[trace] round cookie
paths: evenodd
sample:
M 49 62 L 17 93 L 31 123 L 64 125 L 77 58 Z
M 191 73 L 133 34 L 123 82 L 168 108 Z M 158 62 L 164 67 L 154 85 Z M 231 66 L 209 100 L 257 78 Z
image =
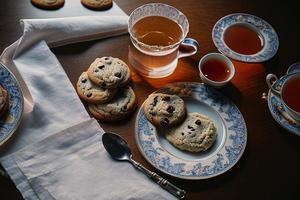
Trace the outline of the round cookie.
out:
M 217 135 L 215 126 L 213 122 L 207 117 L 198 113 L 189 113 L 186 119 L 179 127 L 175 127 L 170 130 L 166 135 L 167 140 L 179 149 L 193 152 L 197 152 L 204 151 L 211 147 L 215 141 Z
M 66 0 L 31 0 L 32 4 L 36 6 L 37 7 L 44 9 L 57 9 L 63 6 L 65 1 Z
M 96 60 L 92 63 L 87 72 L 88 74 L 89 79 L 96 84 L 104 88 L 115 88 L 126 85 L 129 82 L 130 78 L 130 71 L 127 65 L 121 60 L 117 58 L 109 57 L 104 57 L 100 58 L 96 58 Z
M 102 104 L 89 104 L 88 108 L 91 114 L 97 119 L 104 121 L 113 121 L 123 119 L 128 116 L 131 112 L 133 112 L 137 105 L 137 101 L 134 92 L 130 86 L 126 86 L 126 87 L 120 89 L 117 95 L 110 102 Z
M 2 117 L 6 112 L 8 108 L 9 103 L 7 91 L 3 88 L 0 85 L 0 117 Z
M 181 122 L 182 122 L 186 114 L 185 104 L 184 102 L 179 96 L 175 95 L 171 95 L 159 93 L 154 93 L 156 94 L 151 94 L 146 100 L 144 104 L 144 111 L 145 115 L 150 122 L 155 125 L 159 127 L 163 127 L 172 126 Z
M 81 0 L 81 3 L 88 8 L 95 10 L 103 10 L 111 8 L 113 4 L 113 1 L 111 0 Z
M 79 78 L 77 84 L 77 92 L 80 98 L 85 101 L 91 103 L 104 103 L 109 101 L 114 97 L 117 92 L 117 89 L 105 89 L 98 86 L 94 84 L 90 81 L 88 77 L 87 72 L 83 72 Z

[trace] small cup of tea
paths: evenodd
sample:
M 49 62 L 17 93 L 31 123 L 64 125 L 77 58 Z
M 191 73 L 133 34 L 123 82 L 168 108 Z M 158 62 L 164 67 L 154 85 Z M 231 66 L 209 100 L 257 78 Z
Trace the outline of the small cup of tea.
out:
M 271 91 L 281 99 L 283 106 L 286 112 L 295 120 L 300 122 L 300 94 L 299 90 L 300 86 L 300 72 L 293 72 L 295 73 L 288 74 L 279 79 L 280 83 L 275 85 L 281 85 L 280 87 L 276 87 L 275 88 L 274 83 L 278 81 L 278 79 L 276 75 L 272 74 L 268 74 L 266 78 L 266 81 Z
M 221 87 L 225 85 L 229 82 L 230 82 L 233 77 L 235 73 L 235 69 L 233 64 L 230 59 L 223 55 L 224 54 L 216 53 L 209 53 L 202 57 L 199 63 L 199 65 L 200 77 L 203 82 L 209 85 L 216 87 Z

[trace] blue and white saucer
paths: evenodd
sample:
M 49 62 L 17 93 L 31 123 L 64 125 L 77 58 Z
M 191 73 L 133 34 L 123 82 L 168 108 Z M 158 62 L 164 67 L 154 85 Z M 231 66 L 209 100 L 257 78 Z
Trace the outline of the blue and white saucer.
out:
M 277 122 L 279 124 L 284 128 L 290 132 L 300 136 L 300 122 L 296 122 L 284 109 L 283 103 L 282 103 L 281 99 L 277 96 L 270 90 L 269 89 L 268 96 L 268 106 L 272 116 Z M 287 71 L 287 74 L 296 73 L 300 73 L 300 63 L 295 63 L 289 67 Z M 284 76 L 275 82 L 273 87 L 280 89 L 283 83 L 286 79 L 288 77 Z
M 0 118 L 0 146 L 2 145 L 13 135 L 20 123 L 23 111 L 23 97 L 21 89 L 17 80 L 13 74 L 4 66 L 0 63 L 0 83 L 3 88 L 7 91 L 9 100 L 9 108 L 6 115 L 2 118 Z
M 258 17 L 249 14 L 239 13 L 234 13 L 236 14 L 231 14 L 224 17 L 219 20 L 214 26 L 212 32 L 212 38 L 215 45 L 220 52 L 233 59 L 245 62 L 263 62 L 268 60 L 272 58 L 276 53 L 278 49 L 279 45 L 279 40 L 276 32 L 272 26 L 264 20 Z M 228 28 L 232 26 L 232 25 L 243 24 L 251 27 L 257 31 L 262 38 L 264 42 L 264 46 L 263 46 L 262 50 L 252 55 L 248 55 L 240 54 L 232 50 L 228 47 L 224 41 L 224 34 Z
M 235 165 L 242 155 L 245 149 L 247 141 L 247 130 L 245 122 L 242 115 L 236 106 L 230 100 L 214 89 L 201 83 L 193 83 L 183 82 L 169 85 L 155 92 L 172 94 L 176 94 L 182 97 L 185 101 L 188 112 L 198 112 L 207 116 L 213 121 L 217 128 L 217 138 L 215 143 L 211 148 L 204 152 L 195 153 L 179 150 L 167 141 L 162 132 L 150 123 L 145 116 L 142 105 L 137 115 L 135 127 L 135 135 L 137 144 L 140 151 L 147 161 L 157 169 L 165 173 L 178 178 L 193 180 L 204 179 L 216 176 L 225 172 Z

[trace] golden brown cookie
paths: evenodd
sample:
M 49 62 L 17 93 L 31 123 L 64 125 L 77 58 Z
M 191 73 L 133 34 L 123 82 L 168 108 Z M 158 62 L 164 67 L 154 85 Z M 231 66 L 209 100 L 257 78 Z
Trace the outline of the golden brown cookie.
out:
M 196 152 L 205 151 L 211 147 L 216 140 L 217 134 L 216 128 L 212 120 L 208 118 L 208 117 L 198 113 L 189 113 L 186 119 L 180 126 L 172 128 L 166 135 L 167 140 L 179 149 L 188 151 L 192 152 Z
M 104 103 L 109 101 L 114 97 L 117 92 L 117 89 L 105 89 L 98 86 L 94 84 L 90 81 L 88 77 L 87 72 L 83 72 L 79 78 L 77 84 L 77 92 L 80 98 L 85 101 L 91 103 Z
M 183 121 L 186 114 L 186 110 L 184 101 L 178 96 L 177 95 L 173 95 L 158 93 L 157 93 L 149 95 L 144 104 L 144 111 L 145 115 L 150 122 L 156 126 L 161 127 L 169 127 L 177 124 L 182 122 Z
M 32 4 L 39 8 L 46 9 L 56 9 L 61 8 L 64 4 L 65 0 L 31 0 Z
M 120 120 L 126 118 L 129 114 L 133 112 L 137 106 L 137 100 L 134 92 L 130 86 L 127 86 L 123 88 L 120 88 L 118 93 L 110 102 L 101 104 L 89 104 L 88 108 L 91 114 L 96 118 L 102 121 L 113 121 Z
M 0 117 L 2 117 L 6 112 L 8 108 L 9 103 L 7 91 L 3 88 L 0 85 Z
M 100 58 L 96 58 L 96 60 L 92 63 L 87 72 L 89 79 L 96 85 L 100 86 L 100 87 L 109 89 L 121 87 L 127 85 L 130 79 L 130 71 L 126 63 L 121 60 L 117 58 L 109 57 L 104 57 Z
M 81 3 L 88 8 L 95 10 L 103 10 L 111 8 L 113 4 L 113 1 L 111 0 L 81 0 Z

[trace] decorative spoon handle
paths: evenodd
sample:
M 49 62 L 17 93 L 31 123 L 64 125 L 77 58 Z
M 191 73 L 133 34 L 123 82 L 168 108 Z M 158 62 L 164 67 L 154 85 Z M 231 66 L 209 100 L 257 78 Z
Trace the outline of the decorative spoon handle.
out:
M 161 186 L 161 187 L 169 192 L 173 195 L 180 199 L 184 199 L 186 194 L 186 191 L 179 188 L 173 184 L 163 178 L 154 172 L 151 171 L 147 169 L 139 163 L 135 161 L 132 159 L 130 159 L 131 163 L 139 170 L 145 174 L 151 179 Z

